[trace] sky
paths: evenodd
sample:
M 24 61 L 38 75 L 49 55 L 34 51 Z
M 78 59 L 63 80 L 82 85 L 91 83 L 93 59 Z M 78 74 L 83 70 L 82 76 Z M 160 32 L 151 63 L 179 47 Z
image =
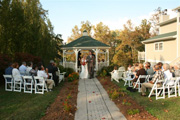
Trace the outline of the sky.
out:
M 168 9 L 168 14 L 170 14 L 170 18 L 176 17 L 176 13 L 171 10 L 179 6 L 180 6 L 180 0 L 40 0 L 41 3 L 43 8 L 48 11 L 48 16 L 51 21 L 54 28 L 54 33 L 57 34 L 62 34 L 62 38 L 66 43 L 68 36 L 71 36 L 72 32 L 72 28 L 76 25 L 81 26 L 81 21 L 86 21 L 88 20 L 92 25 L 96 25 L 100 22 L 102 22 L 106 25 L 112 30 L 121 29 L 123 29 L 123 24 L 125 24 L 130 18 L 135 27 L 136 25 L 140 24 L 142 19 L 149 19 L 150 17 L 159 6 L 163 9 Z

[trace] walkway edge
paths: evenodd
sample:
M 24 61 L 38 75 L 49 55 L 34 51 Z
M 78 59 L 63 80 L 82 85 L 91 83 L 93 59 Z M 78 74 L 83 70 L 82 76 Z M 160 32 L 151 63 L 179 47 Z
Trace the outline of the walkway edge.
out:
M 115 104 L 114 102 L 110 100 L 108 94 L 107 93 L 101 84 L 96 77 L 94 80 L 99 89 L 101 93 L 103 98 L 104 98 L 104 100 L 110 112 L 113 119 L 114 120 L 126 120 L 125 116 L 121 113 L 119 109 Z

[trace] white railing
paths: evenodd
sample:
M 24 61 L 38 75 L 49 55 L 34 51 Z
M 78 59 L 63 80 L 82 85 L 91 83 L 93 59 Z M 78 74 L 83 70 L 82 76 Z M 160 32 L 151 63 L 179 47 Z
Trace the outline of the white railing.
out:
M 75 70 L 75 62 L 65 62 L 65 68 L 71 68 Z
M 105 66 L 107 66 L 107 62 L 99 62 L 98 65 L 98 70 L 100 70 Z
M 138 50 L 138 60 L 140 61 L 141 60 L 145 60 L 145 52 L 139 52 Z
M 178 57 L 172 61 L 171 60 L 170 65 L 173 65 L 180 62 L 180 56 Z

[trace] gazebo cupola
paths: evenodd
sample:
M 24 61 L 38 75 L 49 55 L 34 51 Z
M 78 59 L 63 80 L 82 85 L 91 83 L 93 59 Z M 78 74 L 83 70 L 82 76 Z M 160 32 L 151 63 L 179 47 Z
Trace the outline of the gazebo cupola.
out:
M 63 66 L 67 68 L 68 67 L 73 68 L 77 73 L 78 69 L 78 53 L 81 52 L 79 51 L 84 52 L 82 51 L 87 52 L 87 50 L 91 50 L 94 51 L 96 60 L 96 65 L 95 67 L 96 71 L 103 67 L 104 66 L 108 66 L 109 64 L 109 52 L 110 46 L 107 45 L 97 40 L 96 40 L 89 36 L 86 30 L 84 30 L 83 33 L 83 35 L 79 38 L 67 44 L 62 47 L 63 51 Z M 75 62 L 72 62 L 66 61 L 66 55 L 68 55 L 69 54 L 75 54 Z M 103 62 L 98 62 L 98 54 L 104 54 L 105 56 L 105 61 Z

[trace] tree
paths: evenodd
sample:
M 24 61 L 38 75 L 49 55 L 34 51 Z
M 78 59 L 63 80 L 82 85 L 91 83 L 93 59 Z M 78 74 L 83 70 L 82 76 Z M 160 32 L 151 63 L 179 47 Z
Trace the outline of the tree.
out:
M 36 56 L 40 56 L 43 59 L 45 63 L 49 62 L 50 59 L 54 59 L 60 51 L 58 47 L 62 46 L 61 45 L 62 39 L 58 39 L 58 36 L 55 35 L 53 31 L 53 27 L 51 23 L 51 22 L 47 16 L 47 11 L 43 9 L 41 3 L 37 0 L 0 0 L 0 42 L 3 44 L 0 44 L 0 53 L 13 55 L 17 52 L 29 53 Z
M 81 23 L 81 28 L 78 28 L 78 26 L 76 24 L 72 30 L 72 34 L 69 38 L 68 36 L 68 43 L 73 41 L 78 38 L 82 36 L 84 30 L 86 30 L 89 36 L 91 36 L 92 25 L 91 24 L 89 21 L 84 22 L 83 20 Z
M 164 12 L 164 10 L 163 12 L 161 7 L 157 7 L 159 8 L 155 9 L 154 13 L 155 12 L 151 17 L 150 19 L 152 30 L 152 36 L 156 36 L 159 32 L 159 28 L 157 24 L 159 24 L 160 20 L 160 15 L 165 13 Z

